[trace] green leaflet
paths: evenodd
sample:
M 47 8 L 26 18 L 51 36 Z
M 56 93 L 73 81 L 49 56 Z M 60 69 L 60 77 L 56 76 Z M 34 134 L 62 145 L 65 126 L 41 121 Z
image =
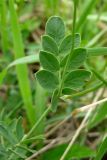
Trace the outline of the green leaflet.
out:
M 86 59 L 87 55 L 86 49 L 82 48 L 77 48 L 79 49 L 75 49 L 73 55 L 71 57 L 70 62 L 68 68 L 68 70 L 73 70 L 78 68 L 83 64 Z M 67 60 L 68 56 L 68 55 L 64 57 L 61 62 L 61 66 L 62 68 L 65 64 Z
M 54 72 L 58 71 L 60 67 L 59 68 L 59 63 L 55 56 L 52 54 L 44 51 L 40 51 L 40 59 L 41 65 L 42 65 L 44 69 Z
M 53 91 L 56 87 L 57 89 L 58 83 L 59 85 L 58 79 L 54 74 L 46 70 L 40 70 L 42 71 L 38 71 L 36 74 L 36 77 L 41 86 L 46 89 L 50 91 Z
M 72 71 L 66 75 L 66 77 L 64 81 L 64 87 L 66 87 L 76 90 L 80 89 L 85 83 L 85 81 L 89 80 L 90 79 L 90 75 L 91 75 L 89 71 L 83 70 L 75 70 L 73 71 Z
M 70 88 L 66 88 L 68 87 L 64 88 L 63 87 L 62 94 L 68 95 L 71 95 L 75 93 L 76 91 Z
M 1 144 L 0 145 L 0 157 L 4 156 L 6 156 L 6 151 L 5 147 Z M 5 158 L 6 158 L 7 157 L 5 157 Z
M 58 51 L 59 53 L 58 48 L 58 47 L 55 41 L 54 40 L 54 39 L 47 35 L 43 35 L 45 36 L 42 36 L 42 47 L 44 51 L 47 51 L 53 53 L 54 55 L 58 55 Z
M 37 140 L 43 140 L 44 138 L 44 136 L 43 135 L 40 135 L 30 138 L 24 140 L 23 143 L 27 143 L 36 141 Z
M 0 125 L 0 135 L 2 135 L 6 140 L 7 138 L 7 140 L 10 144 L 14 145 L 16 142 L 12 136 L 12 135 L 6 127 L 4 127 L 1 123 Z
M 62 41 L 59 47 L 59 54 L 64 55 L 70 53 L 72 46 L 72 38 L 73 38 L 71 34 L 67 36 L 62 40 Z M 76 48 L 80 46 L 81 40 L 80 34 L 76 33 L 75 35 L 75 39 L 74 46 Z
M 26 156 L 25 155 L 26 152 L 25 149 L 17 147 L 15 150 L 10 148 L 9 151 L 12 153 L 10 157 L 12 157 L 9 159 L 13 159 L 12 160 L 17 158 L 15 157 L 19 157 L 21 159 L 26 159 L 28 157 Z
M 65 26 L 63 21 L 60 17 L 56 16 L 52 16 L 54 17 L 50 17 L 46 24 L 46 30 L 45 28 L 46 34 L 47 34 L 55 40 L 57 44 L 58 42 L 58 45 L 63 38 L 64 38 L 65 34 Z

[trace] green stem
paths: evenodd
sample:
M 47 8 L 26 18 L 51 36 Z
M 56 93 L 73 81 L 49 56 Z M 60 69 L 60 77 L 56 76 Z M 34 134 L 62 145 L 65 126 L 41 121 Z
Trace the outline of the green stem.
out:
M 24 141 L 25 141 L 25 139 L 29 138 L 33 133 L 38 126 L 44 118 L 45 116 L 46 118 L 46 116 L 51 109 L 51 107 L 48 107 L 46 111 L 45 109 L 45 111 L 34 125 L 30 131 L 29 130 L 28 134 L 23 137 L 21 143 Z
M 75 94 L 69 95 L 63 98 L 66 99 L 70 99 L 75 97 L 79 97 L 87 94 L 88 93 L 89 93 L 96 90 L 104 85 L 104 83 L 100 82 L 102 83 L 100 83 L 95 86 L 80 92 Z
M 72 37 L 72 47 L 66 62 L 62 76 L 62 80 L 59 88 L 58 96 L 60 97 L 61 94 L 64 81 L 66 72 L 71 58 L 74 50 L 74 46 L 75 36 L 75 32 L 76 18 L 76 1 L 74 1 L 74 8 L 73 21 L 72 35 L 73 39 Z

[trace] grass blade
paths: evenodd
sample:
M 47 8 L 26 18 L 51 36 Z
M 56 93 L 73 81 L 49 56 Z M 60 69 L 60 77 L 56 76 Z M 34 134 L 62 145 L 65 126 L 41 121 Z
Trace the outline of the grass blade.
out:
M 16 70 L 19 82 L 19 85 L 23 99 L 25 105 L 25 109 L 27 113 L 28 118 L 30 123 L 33 125 L 35 121 L 35 114 L 32 102 L 32 98 L 30 86 L 28 78 L 28 70 L 26 64 L 21 64 L 16 66 Z M 21 34 L 19 25 L 18 20 L 17 14 L 14 7 L 14 2 L 15 1 L 11 0 L 9 2 L 10 15 L 11 19 L 11 23 L 13 35 L 14 49 L 15 53 L 15 57 L 16 59 L 19 58 L 24 57 L 24 50 Z
M 46 91 L 41 87 L 37 81 L 36 82 L 36 93 L 35 97 L 36 101 L 35 103 L 36 105 L 35 109 L 36 113 L 36 123 L 38 121 L 41 116 L 44 112 L 46 107 L 46 99 L 47 101 Z M 45 116 L 44 118 L 40 123 L 40 124 L 36 129 L 36 133 L 37 135 L 42 134 L 44 133 L 45 123 Z
M 20 58 L 17 59 L 10 63 L 6 68 L 1 71 L 3 72 L 0 72 L 0 86 L 1 86 L 6 75 L 8 70 L 9 69 L 14 66 L 21 64 L 28 64 L 36 62 L 39 62 L 39 55 L 37 54 L 35 55 L 31 55 Z
M 100 81 L 102 81 L 107 87 L 107 82 L 96 70 L 92 68 L 91 70 Z
M 36 55 L 31 55 L 20 58 L 19 58 L 15 60 L 11 63 L 9 64 L 7 68 L 9 69 L 10 67 L 21 64 L 27 64 L 25 63 L 29 64 L 32 63 L 39 62 L 39 55 L 38 54 Z
M 97 47 L 99 48 L 95 47 L 97 48 L 87 48 L 87 53 L 89 57 L 92 56 L 100 56 L 107 55 L 107 47 Z
M 98 0 L 93 0 L 95 1 L 91 0 L 88 0 L 88 3 L 86 0 L 86 4 L 80 17 L 78 22 L 77 23 L 76 30 L 79 30 L 84 23 L 88 15 L 89 13 L 90 15 L 90 13 L 96 4 L 97 2 L 98 4 Z
M 8 50 L 8 43 L 7 36 L 8 38 L 7 31 L 7 23 L 6 25 L 7 21 L 6 23 L 7 20 L 6 15 L 7 17 L 6 6 L 6 2 L 3 0 L 1 0 L 0 3 L 0 15 L 1 13 L 0 17 L 0 21 L 1 29 L 0 27 L 1 33 L 1 35 L 2 39 L 1 37 L 2 49 L 5 56 Z
M 0 89 L 1 87 L 1 86 L 5 77 L 7 73 L 7 70 L 5 69 L 4 68 L 2 72 L 0 72 Z
M 93 160 L 101 160 L 106 152 L 107 152 L 107 136 L 106 136 L 103 141 L 101 145 L 100 146 L 95 159 Z

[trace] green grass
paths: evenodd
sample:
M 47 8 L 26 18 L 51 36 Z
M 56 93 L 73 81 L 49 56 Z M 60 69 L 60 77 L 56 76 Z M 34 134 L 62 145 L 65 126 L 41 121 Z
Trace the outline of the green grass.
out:
M 28 69 L 26 64 L 21 64 L 17 66 L 16 67 L 16 71 L 19 83 L 19 87 L 21 92 L 24 103 L 25 108 L 29 121 L 31 124 L 32 125 L 34 124 L 35 120 L 35 112 L 34 107 L 32 101 L 32 97 L 30 85 L 28 74 Z M 20 58 L 25 56 L 23 43 L 20 29 L 20 24 L 19 26 L 17 14 L 14 7 L 14 2 L 15 1 L 11 0 L 9 2 L 10 15 L 11 19 L 11 27 L 13 35 L 14 52 L 15 58 L 16 59 Z
M 7 13 L 7 8 L 6 4 L 4 0 L 1 0 L 0 3 L 0 27 L 2 39 L 1 38 L 2 42 L 2 48 L 5 58 L 8 57 L 6 55 L 8 54 L 9 48 L 8 49 L 9 46 L 8 41 L 7 26 L 7 15 L 6 17 Z
M 92 10 L 98 2 L 98 0 L 93 0 L 95 1 L 91 0 L 89 0 L 85 1 L 85 3 L 84 8 L 82 5 L 83 9 L 82 7 L 82 12 L 79 19 L 77 23 L 76 30 L 79 30 L 81 28 L 85 21 L 87 17 L 91 12 Z

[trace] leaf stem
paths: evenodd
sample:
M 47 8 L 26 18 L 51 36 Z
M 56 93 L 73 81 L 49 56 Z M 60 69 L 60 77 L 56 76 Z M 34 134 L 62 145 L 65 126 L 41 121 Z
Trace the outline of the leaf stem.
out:
M 30 131 L 29 131 L 27 135 L 26 135 L 22 138 L 21 143 L 24 141 L 25 141 L 25 139 L 29 138 L 33 133 L 43 119 L 45 116 L 46 118 L 46 116 L 51 109 L 51 107 L 48 107 L 38 120 L 34 125 Z
M 100 82 L 102 83 L 99 83 L 96 85 L 90 88 L 85 90 L 78 93 L 76 93 L 71 95 L 67 95 L 61 98 L 66 99 L 70 99 L 75 97 L 79 97 L 87 94 L 88 93 L 89 93 L 96 90 L 104 85 L 104 83 Z
M 74 44 L 75 36 L 75 32 L 76 18 L 76 1 L 74 1 L 74 8 L 73 21 L 72 35 L 72 47 L 66 62 L 62 76 L 62 80 L 59 88 L 58 96 L 62 95 L 61 94 L 64 81 L 66 72 L 71 58 L 74 50 Z

